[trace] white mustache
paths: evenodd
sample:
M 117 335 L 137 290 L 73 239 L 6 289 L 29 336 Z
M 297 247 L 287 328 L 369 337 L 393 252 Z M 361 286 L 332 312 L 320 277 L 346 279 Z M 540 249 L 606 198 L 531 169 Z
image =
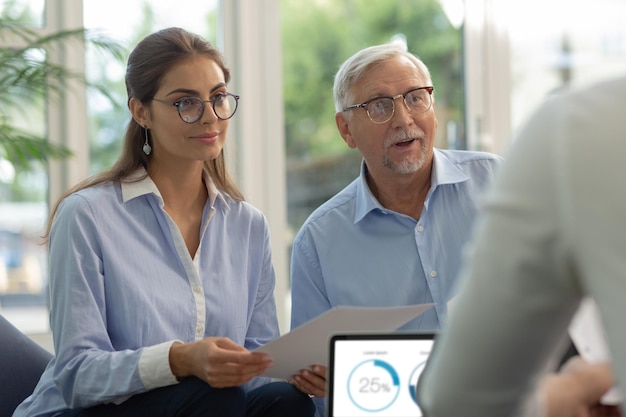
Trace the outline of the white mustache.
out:
M 416 140 L 423 141 L 423 132 L 416 130 L 406 130 L 402 131 L 396 132 L 391 136 L 386 139 L 384 143 L 386 147 L 394 145 L 398 143 L 410 140 Z

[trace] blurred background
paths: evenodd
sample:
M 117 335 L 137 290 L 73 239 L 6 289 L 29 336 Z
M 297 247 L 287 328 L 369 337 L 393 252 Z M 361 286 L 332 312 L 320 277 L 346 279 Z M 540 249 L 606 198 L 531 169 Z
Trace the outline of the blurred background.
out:
M 47 254 L 41 240 L 50 205 L 72 184 L 111 165 L 118 155 L 129 116 L 124 85 L 125 58 L 134 45 L 148 33 L 169 26 L 181 26 L 206 37 L 223 51 L 234 77 L 229 89 L 243 97 L 226 149 L 229 165 L 248 200 L 269 217 L 277 279 L 276 293 L 282 330 L 289 330 L 289 256 L 294 235 L 310 212 L 347 184 L 359 173 L 359 153 L 347 147 L 335 129 L 332 96 L 333 77 L 340 64 L 357 50 L 370 45 L 392 41 L 403 42 L 429 66 L 435 87 L 435 108 L 439 123 L 435 146 L 442 148 L 485 150 L 505 155 L 518 127 L 541 101 L 560 90 L 626 73 L 626 3 L 622 0 L 385 0 L 123 0 L 0 0 L 0 91 L 0 313 L 45 346 L 51 349 L 48 321 Z M 55 84 L 49 74 L 32 82 L 12 75 L 49 62 L 77 75 Z M 69 34 L 47 44 L 35 40 L 87 28 L 84 43 Z M 6 64 L 15 61 L 15 51 L 21 52 L 19 65 Z M 42 89 L 29 89 L 36 81 L 44 84 Z

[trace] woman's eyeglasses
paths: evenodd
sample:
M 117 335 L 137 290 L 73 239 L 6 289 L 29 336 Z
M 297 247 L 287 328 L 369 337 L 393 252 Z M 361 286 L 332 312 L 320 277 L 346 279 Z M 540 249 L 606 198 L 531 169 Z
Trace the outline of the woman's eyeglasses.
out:
M 152 100 L 166 104 L 170 104 L 176 107 L 179 115 L 182 121 L 189 124 L 195 123 L 202 117 L 205 110 L 205 103 L 210 103 L 215 114 L 219 119 L 224 120 L 230 119 L 236 112 L 238 105 L 239 96 L 231 93 L 223 93 L 215 96 L 211 99 L 206 101 L 196 97 L 184 97 L 174 102 L 153 98 Z

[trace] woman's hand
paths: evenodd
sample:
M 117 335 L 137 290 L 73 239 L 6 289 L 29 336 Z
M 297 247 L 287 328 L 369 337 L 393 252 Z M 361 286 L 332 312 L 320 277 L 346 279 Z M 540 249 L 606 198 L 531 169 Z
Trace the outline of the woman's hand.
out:
M 169 357 L 171 370 L 176 377 L 181 378 L 189 376 L 194 376 L 206 382 L 214 388 L 221 388 L 238 386 L 261 374 L 274 363 L 268 354 L 257 352 L 251 352 L 227 338 L 221 337 L 210 337 L 194 342 L 187 343 L 175 342 L 170 349 Z
M 303 369 L 294 375 L 294 379 L 290 382 L 301 391 L 311 396 L 318 397 L 325 397 L 326 393 L 326 367 L 321 365 L 314 365 L 309 369 Z

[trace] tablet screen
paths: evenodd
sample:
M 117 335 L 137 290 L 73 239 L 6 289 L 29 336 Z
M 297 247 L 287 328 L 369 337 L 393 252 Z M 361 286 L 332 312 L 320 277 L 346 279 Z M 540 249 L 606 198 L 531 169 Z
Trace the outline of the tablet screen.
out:
M 416 386 L 434 342 L 434 334 L 414 333 L 389 333 L 387 334 L 349 335 L 335 335 L 331 338 L 328 389 L 327 416 L 332 417 L 376 417 L 380 416 L 397 417 L 413 417 L 422 416 L 416 392 Z

